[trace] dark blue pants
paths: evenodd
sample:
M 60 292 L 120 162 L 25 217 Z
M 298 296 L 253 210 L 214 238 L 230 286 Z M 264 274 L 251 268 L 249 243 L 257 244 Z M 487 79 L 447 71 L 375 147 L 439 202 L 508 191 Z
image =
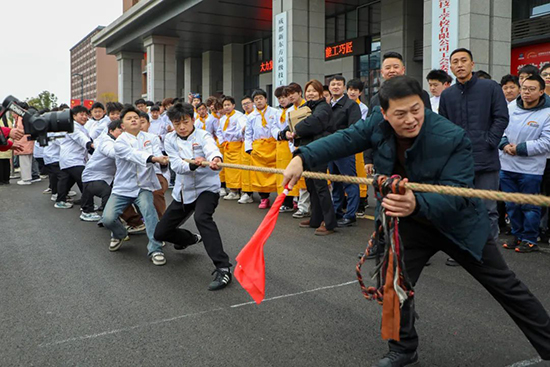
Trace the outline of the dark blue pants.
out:
M 539 231 L 539 227 L 541 212 L 540 206 L 511 203 L 506 201 L 506 209 L 511 223 L 512 231 L 512 235 L 523 241 L 524 240 L 536 244 Z M 528 194 L 539 194 L 542 180 L 542 175 L 537 175 L 517 173 L 508 171 L 500 171 L 500 183 L 502 192 L 516 192 Z
M 337 182 L 332 182 L 333 191 L 332 192 L 332 196 L 334 207 L 334 211 L 337 218 L 356 219 L 356 214 L 359 204 L 360 189 L 358 184 L 352 184 Z M 330 162 L 328 167 L 331 174 L 339 174 L 353 176 L 357 176 L 356 168 L 355 155 L 347 157 Z M 345 215 L 343 211 L 344 195 L 347 194 L 347 207 Z

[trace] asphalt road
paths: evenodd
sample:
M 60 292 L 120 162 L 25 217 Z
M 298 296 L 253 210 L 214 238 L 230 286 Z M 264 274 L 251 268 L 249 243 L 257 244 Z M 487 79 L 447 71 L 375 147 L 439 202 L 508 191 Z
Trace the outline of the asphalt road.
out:
M 258 307 L 236 281 L 223 291 L 207 292 L 213 266 L 201 245 L 178 252 L 166 246 L 167 266 L 156 267 L 146 258 L 146 235 L 135 235 L 116 253 L 108 252 L 109 232 L 93 224 L 79 221 L 79 209 L 55 210 L 49 196 L 40 194 L 47 184 L 43 182 L 31 186 L 0 186 L 0 240 L 2 252 L 0 259 L 0 366 L 369 366 L 388 350 L 379 333 L 381 306 L 363 299 L 354 274 L 357 252 L 362 251 L 373 226 L 371 220 L 360 220 L 359 226 L 340 230 L 337 234 L 323 238 L 315 237 L 312 230 L 298 228 L 298 221 L 287 214 L 281 215 L 276 228 L 266 247 L 266 301 Z M 423 366 L 550 366 L 536 360 L 537 354 L 520 331 L 488 293 L 462 269 L 445 267 L 445 254 L 437 254 L 424 272 L 416 289 L 416 304 L 420 319 L 417 326 L 421 339 L 419 353 Z M 258 226 L 265 212 L 252 205 L 240 205 L 222 200 L 215 216 L 227 251 L 233 260 Z M 550 255 L 548 251 L 529 254 L 503 253 L 510 266 L 550 311 Z M 194 229 L 194 222 L 186 227 Z

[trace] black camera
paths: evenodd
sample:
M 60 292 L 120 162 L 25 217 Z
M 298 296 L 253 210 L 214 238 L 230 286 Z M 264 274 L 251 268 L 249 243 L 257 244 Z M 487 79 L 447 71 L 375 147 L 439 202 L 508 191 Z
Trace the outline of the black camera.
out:
M 70 109 L 57 112 L 51 112 L 40 115 L 35 109 L 31 108 L 27 111 L 21 107 L 21 102 L 13 96 L 9 96 L 3 101 L 0 112 L 0 119 L 8 111 L 17 114 L 23 118 L 23 124 L 25 133 L 30 135 L 30 140 L 37 140 L 41 146 L 47 146 L 48 142 L 47 132 L 65 132 L 72 133 L 74 130 L 74 123 L 72 114 Z

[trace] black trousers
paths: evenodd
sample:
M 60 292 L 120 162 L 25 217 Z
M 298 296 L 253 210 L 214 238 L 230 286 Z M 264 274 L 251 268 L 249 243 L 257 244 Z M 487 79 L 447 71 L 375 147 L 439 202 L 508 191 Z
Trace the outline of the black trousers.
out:
M 42 158 L 36 158 L 35 156 L 35 160 L 37 161 L 40 174 L 43 175 L 47 174 L 47 171 L 45 166 L 44 159 Z
M 85 167 L 83 166 L 77 166 L 64 169 L 62 168 L 58 183 L 58 193 L 57 202 L 65 202 L 68 193 L 71 187 L 76 183 L 78 186 L 81 193 L 83 192 L 82 177 L 82 173 Z
M 201 236 L 207 253 L 212 260 L 216 268 L 228 268 L 231 266 L 228 255 L 224 251 L 222 241 L 217 226 L 212 217 L 219 200 L 219 194 L 207 191 L 200 194 L 195 202 L 188 204 L 184 204 L 175 200 L 167 208 L 162 218 L 157 225 L 154 236 L 156 240 L 168 242 L 184 246 L 192 245 L 195 240 L 194 235 L 189 231 L 179 227 L 188 220 L 190 216 L 194 213 L 194 220 Z
M 508 267 L 494 241 L 490 239 L 484 247 L 481 263 L 477 261 L 468 253 L 458 247 L 432 226 L 428 224 L 424 224 L 409 218 L 405 218 L 400 221 L 400 232 L 405 248 L 405 267 L 412 283 L 416 283 L 427 261 L 438 251 L 443 251 L 455 260 L 481 284 L 500 304 L 522 331 L 543 359 L 550 359 L 550 318 L 543 306 L 539 301 Z M 409 300 L 404 303 L 401 313 L 401 329 L 399 342 L 391 340 L 389 343 L 390 349 L 402 352 L 412 352 L 418 348 L 418 337 L 414 325 L 414 303 Z
M 318 228 L 324 220 L 325 226 L 328 230 L 332 230 L 337 227 L 337 222 L 331 195 L 328 188 L 328 184 L 326 180 L 321 180 L 305 179 L 307 189 L 310 194 L 311 208 L 310 227 L 314 228 Z M 327 164 L 314 167 L 309 171 L 316 172 L 326 173 L 327 169 Z
M 0 184 L 9 184 L 10 182 L 10 169 L 11 171 L 10 164 L 10 160 L 8 159 L 0 159 Z
M 58 161 L 57 162 L 46 165 L 46 166 L 49 176 L 49 186 L 52 191 L 52 195 L 58 194 L 58 189 L 59 179 L 61 176 L 61 172 Z
M 101 207 L 104 208 L 110 196 L 111 192 L 111 186 L 101 179 L 96 181 L 84 182 L 83 185 L 83 190 L 81 198 L 81 208 L 84 213 L 90 213 L 95 212 L 94 207 L 94 196 L 101 198 Z

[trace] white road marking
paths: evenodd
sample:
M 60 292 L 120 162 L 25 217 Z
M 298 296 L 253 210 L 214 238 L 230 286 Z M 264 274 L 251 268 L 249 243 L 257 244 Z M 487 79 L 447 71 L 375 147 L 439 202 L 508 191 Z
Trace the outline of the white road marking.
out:
M 98 333 L 74 337 L 54 342 L 40 344 L 39 347 L 42 348 L 64 344 L 72 342 L 98 338 L 101 337 L 129 331 L 141 328 L 169 322 L 185 318 L 203 315 L 208 313 L 212 313 L 248 305 L 255 305 L 255 301 L 244 303 L 208 310 L 181 315 L 170 318 L 158 320 L 129 327 L 111 330 Z M 346 286 L 352 284 L 356 284 L 357 280 L 329 286 L 321 287 L 296 293 L 282 295 L 264 299 L 264 302 L 266 302 L 291 297 L 297 296 L 318 291 Z
M 540 357 L 536 357 L 531 359 L 518 362 L 515 363 L 505 367 L 524 367 L 534 365 L 538 363 L 542 362 L 542 360 Z

